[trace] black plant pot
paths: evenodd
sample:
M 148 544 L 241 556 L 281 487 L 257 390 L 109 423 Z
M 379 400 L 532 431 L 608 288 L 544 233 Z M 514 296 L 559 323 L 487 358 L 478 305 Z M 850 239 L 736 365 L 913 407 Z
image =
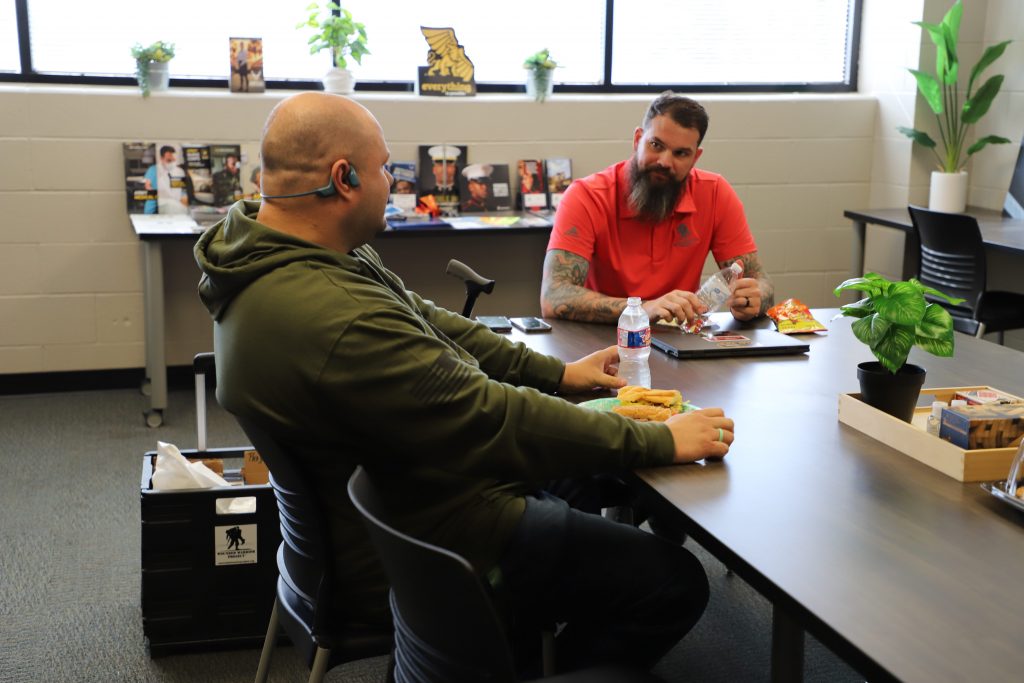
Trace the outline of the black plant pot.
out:
M 878 362 L 862 362 L 858 366 L 858 378 L 860 382 L 862 401 L 884 412 L 907 422 L 911 422 L 920 392 L 925 380 L 926 372 L 924 368 L 913 364 L 906 364 L 894 375 Z

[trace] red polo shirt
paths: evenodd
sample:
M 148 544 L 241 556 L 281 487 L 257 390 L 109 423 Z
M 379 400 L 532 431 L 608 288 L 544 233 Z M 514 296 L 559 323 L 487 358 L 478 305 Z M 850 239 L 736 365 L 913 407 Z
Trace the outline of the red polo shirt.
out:
M 710 251 L 718 262 L 757 250 L 749 229 L 741 202 L 730 184 L 720 175 L 693 168 L 688 176 L 686 190 L 669 218 L 656 224 L 639 218 L 627 203 L 627 162 L 623 161 L 595 174 L 573 182 L 562 197 L 547 248 L 569 251 L 591 262 L 585 285 L 589 289 L 614 297 L 640 296 L 645 300 L 657 298 L 672 290 L 696 291 L 704 263 Z

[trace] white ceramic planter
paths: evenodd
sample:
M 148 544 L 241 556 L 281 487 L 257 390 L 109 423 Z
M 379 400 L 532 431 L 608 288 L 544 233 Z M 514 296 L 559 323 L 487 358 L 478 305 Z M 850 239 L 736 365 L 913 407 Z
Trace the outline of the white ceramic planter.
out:
M 148 79 L 149 89 L 151 92 L 164 91 L 169 88 L 169 62 L 162 62 L 150 61 L 148 67 Z
M 965 170 L 957 173 L 948 173 L 933 171 L 931 175 L 929 198 L 929 210 L 948 213 L 962 213 L 966 210 L 968 187 L 968 174 Z
M 335 67 L 331 67 L 323 78 L 324 91 L 337 94 L 349 94 L 354 91 L 355 79 L 351 71 Z

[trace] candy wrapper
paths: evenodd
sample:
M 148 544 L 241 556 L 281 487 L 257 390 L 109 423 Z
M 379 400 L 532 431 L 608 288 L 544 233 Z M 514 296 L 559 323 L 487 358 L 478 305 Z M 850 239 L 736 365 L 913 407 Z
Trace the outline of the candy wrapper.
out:
M 779 332 L 785 334 L 798 334 L 824 331 L 828 329 L 812 316 L 808 307 L 798 299 L 790 298 L 770 308 L 766 313 L 774 321 Z

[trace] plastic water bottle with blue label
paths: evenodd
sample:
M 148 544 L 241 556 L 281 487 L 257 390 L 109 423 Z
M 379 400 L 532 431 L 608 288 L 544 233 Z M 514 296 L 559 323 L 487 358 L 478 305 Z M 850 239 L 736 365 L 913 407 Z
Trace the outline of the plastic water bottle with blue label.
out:
M 641 297 L 628 297 L 626 307 L 618 319 L 617 339 L 619 358 L 618 376 L 624 379 L 630 385 L 651 388 L 651 376 L 649 362 L 651 336 L 649 315 L 641 306 Z

